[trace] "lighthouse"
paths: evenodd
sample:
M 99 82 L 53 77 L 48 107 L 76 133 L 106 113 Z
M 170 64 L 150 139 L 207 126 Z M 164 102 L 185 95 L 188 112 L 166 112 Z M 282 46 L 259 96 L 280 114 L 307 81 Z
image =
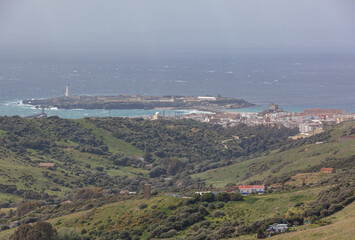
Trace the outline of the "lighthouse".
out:
M 70 87 L 69 83 L 66 87 L 65 96 L 66 97 L 70 97 Z

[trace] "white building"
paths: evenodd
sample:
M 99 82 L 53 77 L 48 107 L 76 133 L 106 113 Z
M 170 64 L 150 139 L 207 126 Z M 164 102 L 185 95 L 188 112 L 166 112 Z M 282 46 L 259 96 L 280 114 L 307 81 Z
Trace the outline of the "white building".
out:
M 70 97 L 70 87 L 69 83 L 66 87 L 65 96 L 66 97 Z
M 216 97 L 204 96 L 198 96 L 197 98 L 200 100 L 215 101 L 216 101 Z

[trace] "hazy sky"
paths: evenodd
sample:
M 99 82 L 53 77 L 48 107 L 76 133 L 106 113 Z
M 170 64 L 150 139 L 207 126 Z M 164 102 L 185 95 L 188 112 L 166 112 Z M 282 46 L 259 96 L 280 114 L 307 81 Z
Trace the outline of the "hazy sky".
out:
M 215 49 L 273 48 L 292 49 L 304 48 L 308 49 L 329 48 L 340 48 L 355 51 L 355 0 L 0 0 L 0 48 L 42 48 L 129 49 L 139 48 L 160 49 L 179 49 L 183 48 L 192 49 L 204 48 Z

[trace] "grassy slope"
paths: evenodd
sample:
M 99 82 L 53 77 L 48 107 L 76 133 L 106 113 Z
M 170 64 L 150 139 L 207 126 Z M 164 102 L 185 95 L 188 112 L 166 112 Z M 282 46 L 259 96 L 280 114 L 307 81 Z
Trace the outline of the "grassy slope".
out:
M 135 228 L 139 228 L 144 226 L 143 218 L 149 218 L 152 211 L 162 211 L 169 214 L 173 211 L 168 209 L 168 206 L 178 204 L 180 198 L 157 196 L 147 201 L 142 199 L 128 200 L 103 206 L 92 210 L 79 212 L 50 220 L 50 222 L 56 227 L 58 231 L 67 231 L 74 230 L 80 233 L 83 228 L 89 231 L 97 230 L 101 225 L 107 231 L 114 230 L 121 230 L 126 227 Z M 218 221 L 222 221 L 228 219 L 235 219 L 246 224 L 249 224 L 255 221 L 273 217 L 277 217 L 286 212 L 287 208 L 292 206 L 298 202 L 306 202 L 313 201 L 320 190 L 317 188 L 309 190 L 300 190 L 283 193 L 277 193 L 259 196 L 247 196 L 244 202 L 227 202 L 223 209 L 209 210 L 211 214 L 205 218 L 213 222 Z M 226 216 L 222 218 L 212 218 L 212 213 L 217 210 L 225 212 Z M 0 239 L 7 239 L 1 236 L 9 236 L 9 232 L 13 232 L 13 229 L 6 232 L 0 233 Z M 147 209 L 140 209 L 138 206 L 142 203 L 148 203 Z M 192 226 L 181 232 L 181 236 L 194 226 Z M 148 233 L 144 231 L 143 238 L 148 237 Z
M 330 240 L 334 239 L 341 240 L 346 240 L 355 239 L 355 202 L 345 208 L 341 211 L 331 216 L 326 218 L 326 220 L 330 220 L 332 223 L 329 225 L 318 227 L 309 226 L 307 230 L 301 230 L 294 232 L 287 233 L 269 238 L 274 240 L 281 239 L 297 240 L 308 239 L 319 239 Z
M 278 176 L 284 173 L 292 171 L 305 169 L 319 164 L 327 158 L 340 158 L 355 155 L 355 141 L 339 142 L 336 140 L 350 128 L 355 123 L 353 122 L 338 126 L 332 133 L 332 136 L 330 140 L 322 144 L 308 144 L 281 152 L 275 151 L 271 152 L 269 155 L 251 159 L 225 167 L 193 175 L 193 177 L 198 177 L 206 181 L 207 184 L 212 184 L 216 187 L 220 187 L 225 186 L 228 182 L 241 183 L 256 180 L 262 180 L 270 176 Z M 265 170 L 260 173 L 250 174 L 255 169 L 261 168 L 263 165 Z M 274 169 L 279 169 L 279 171 L 273 173 Z
M 161 211 L 169 214 L 173 211 L 168 209 L 168 206 L 177 205 L 181 200 L 180 198 L 157 196 L 147 201 L 143 199 L 128 200 L 116 203 L 108 204 L 101 207 L 86 211 L 79 212 L 61 217 L 49 220 L 57 229 L 60 232 L 71 231 L 75 231 L 80 233 L 83 228 L 89 231 L 94 231 L 102 227 L 105 231 L 116 230 L 122 230 L 127 227 L 132 228 L 140 228 L 144 226 L 144 218 L 149 218 L 152 211 Z M 231 219 L 235 219 L 246 224 L 273 217 L 278 217 L 285 213 L 288 208 L 299 202 L 307 202 L 315 200 L 316 196 L 321 189 L 315 187 L 314 189 L 300 190 L 256 196 L 247 196 L 244 202 L 229 202 L 221 209 L 209 210 L 211 214 L 205 218 L 213 222 Z M 0 232 L 0 240 L 7 239 L 14 232 L 14 228 L 6 231 Z M 221 218 L 213 218 L 212 213 L 217 210 L 225 212 L 226 216 Z M 194 227 L 194 225 L 179 233 L 181 238 L 190 229 Z M 147 203 L 148 207 L 140 210 L 139 205 L 142 203 Z M 145 231 L 142 238 L 147 238 L 149 234 Z M 251 237 L 249 236 L 242 236 L 245 238 Z
M 60 195 L 71 189 L 69 188 L 54 182 L 43 175 L 47 170 L 42 169 L 35 163 L 31 163 L 18 157 L 0 146 L 0 163 L 1 167 L 0 172 L 0 183 L 7 185 L 16 185 L 18 189 L 25 190 L 33 190 L 40 191 L 45 190 L 47 193 L 52 194 Z M 76 162 L 75 167 L 86 170 L 85 165 L 90 164 L 92 170 L 99 166 L 103 166 L 107 169 L 107 173 L 112 176 L 134 176 L 137 174 L 146 174 L 147 170 L 133 168 L 131 167 L 114 167 L 113 163 L 99 155 L 88 153 L 84 153 L 74 149 L 75 144 L 69 141 L 67 142 L 58 142 L 58 144 L 67 146 L 64 150 L 66 155 L 74 158 Z M 129 156 L 141 156 L 143 155 L 142 151 L 126 142 L 115 138 L 105 131 L 96 127 L 92 124 L 87 122 L 83 119 L 77 121 L 84 127 L 92 130 L 99 139 L 101 136 L 105 144 L 109 147 L 109 151 L 113 153 L 120 153 Z M 34 150 L 28 149 L 29 154 L 28 157 L 35 162 L 52 162 L 57 163 L 58 168 L 54 171 L 48 171 L 50 175 L 69 184 L 83 176 L 78 176 L 65 169 L 60 167 L 61 162 L 56 159 L 51 158 Z M 60 189 L 63 191 L 54 191 L 51 189 Z M 0 202 L 3 200 L 0 194 Z
M 105 143 L 109 148 L 109 151 L 113 153 L 122 153 L 129 156 L 143 156 L 143 151 L 120 139 L 118 139 L 112 136 L 112 134 L 104 130 L 97 127 L 92 123 L 89 122 L 84 119 L 81 119 L 77 120 L 73 120 L 79 122 L 82 126 L 88 129 L 91 129 L 95 136 L 99 138 L 102 137 Z
M 28 162 L 17 159 L 16 156 L 11 155 L 4 158 L 0 158 L 1 169 L 0 174 L 0 183 L 8 185 L 16 185 L 18 189 L 30 190 L 29 189 L 38 191 L 45 190 L 50 194 L 54 193 L 51 189 L 56 188 L 61 188 L 64 190 L 69 190 L 69 189 L 53 182 L 43 176 L 44 170 L 38 167 L 37 164 L 32 164 Z M 33 151 L 32 156 L 28 156 L 34 161 L 39 160 L 45 162 L 49 161 L 58 162 L 54 159 L 50 159 L 46 156 L 42 156 L 34 152 Z M 71 175 L 65 177 L 64 175 L 66 171 L 60 168 L 57 170 L 62 170 L 65 172 L 56 171 L 55 173 L 59 179 L 63 179 L 68 180 L 70 177 L 70 182 L 78 177 Z M 54 173 L 53 171 L 49 171 L 50 173 Z

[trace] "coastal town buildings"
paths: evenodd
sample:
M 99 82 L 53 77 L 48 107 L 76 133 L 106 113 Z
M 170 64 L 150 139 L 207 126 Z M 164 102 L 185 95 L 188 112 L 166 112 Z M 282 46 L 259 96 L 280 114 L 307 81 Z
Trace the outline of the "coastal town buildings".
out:
M 232 127 L 238 124 L 245 124 L 249 126 L 264 125 L 279 126 L 283 126 L 287 128 L 298 128 L 300 132 L 298 136 L 291 137 L 295 139 L 309 137 L 315 134 L 322 133 L 324 126 L 337 124 L 346 121 L 351 121 L 355 120 L 355 113 L 346 114 L 345 110 L 337 109 L 307 109 L 300 113 L 290 112 L 285 111 L 278 107 L 279 106 L 271 102 L 270 108 L 260 113 L 237 112 L 223 111 L 214 111 L 203 113 L 195 113 L 184 115 L 166 116 L 165 118 L 191 119 L 202 122 L 221 125 L 225 127 Z M 347 141 L 355 139 L 355 138 L 345 136 L 340 138 L 339 141 Z M 154 115 L 151 119 L 157 119 Z

